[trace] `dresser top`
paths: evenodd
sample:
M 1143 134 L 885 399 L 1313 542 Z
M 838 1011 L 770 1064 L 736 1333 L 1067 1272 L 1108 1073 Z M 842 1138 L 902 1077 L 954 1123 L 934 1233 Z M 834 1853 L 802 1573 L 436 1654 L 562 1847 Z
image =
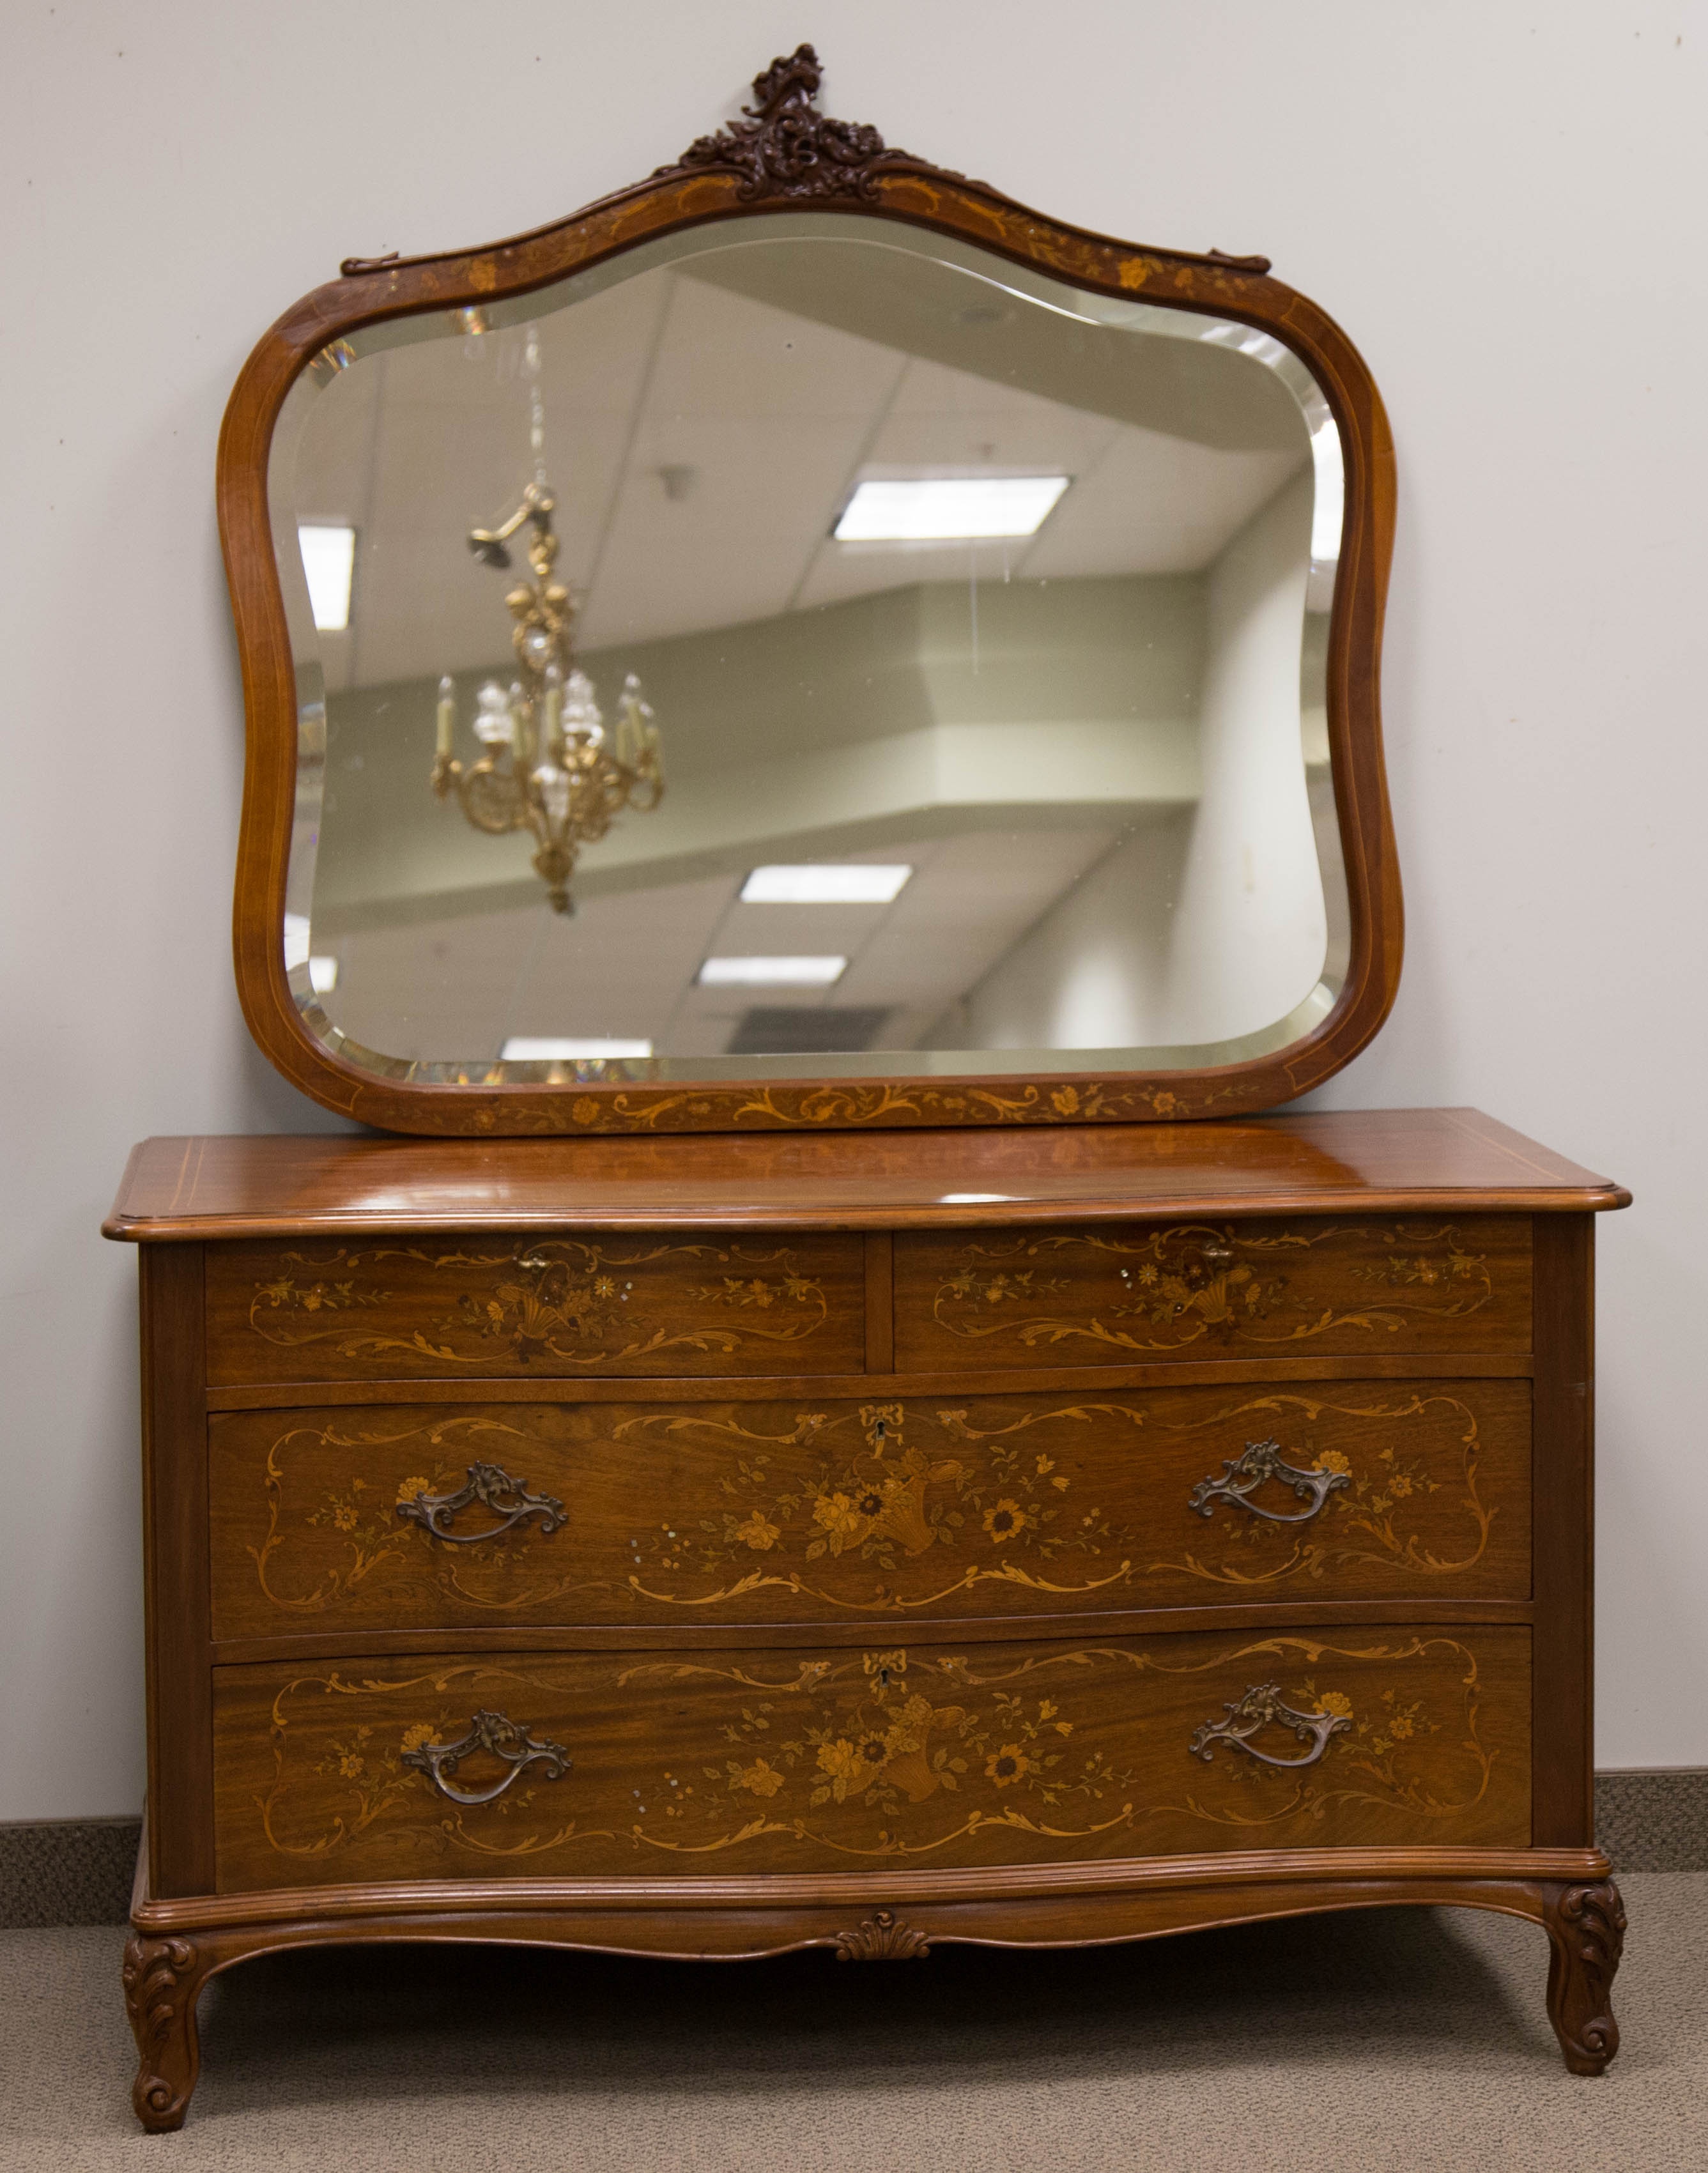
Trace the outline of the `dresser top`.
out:
M 1323 1112 L 1237 1121 L 986 1130 L 489 1140 L 338 1135 L 154 1137 L 135 1148 L 104 1233 L 116 1239 L 184 1241 L 427 1228 L 678 1225 L 874 1227 L 1191 1214 L 1302 1214 L 1478 1209 L 1523 1212 L 1609 1209 L 1629 1205 L 1629 1193 L 1472 1109 Z

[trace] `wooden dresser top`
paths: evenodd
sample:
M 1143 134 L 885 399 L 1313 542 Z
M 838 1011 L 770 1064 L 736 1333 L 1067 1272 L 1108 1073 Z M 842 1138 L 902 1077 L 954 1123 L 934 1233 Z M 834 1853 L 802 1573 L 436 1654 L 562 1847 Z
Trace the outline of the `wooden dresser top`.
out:
M 154 1137 L 135 1148 L 104 1233 L 117 1240 L 182 1241 L 422 1229 L 673 1226 L 885 1227 L 1183 1214 L 1376 1213 L 1414 1211 L 1583 1211 L 1627 1205 L 1630 1194 L 1472 1109 L 1328 1112 L 1226 1122 L 979 1130 L 492 1140 L 338 1135 Z

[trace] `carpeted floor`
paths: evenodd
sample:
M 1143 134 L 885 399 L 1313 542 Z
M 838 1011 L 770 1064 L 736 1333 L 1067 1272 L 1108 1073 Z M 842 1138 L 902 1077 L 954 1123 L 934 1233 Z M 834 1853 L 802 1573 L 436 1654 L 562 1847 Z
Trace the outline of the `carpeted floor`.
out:
M 1708 1874 L 1627 1876 L 1630 1933 L 1616 1998 L 1625 2045 L 1608 2078 L 1579 2081 L 1565 2073 L 1543 2010 L 1547 1943 L 1535 1927 L 1475 1913 L 1398 1910 L 1261 1927 L 1090 1953 L 1013 1955 L 943 1949 L 924 1963 L 840 1965 L 823 1956 L 698 1969 L 519 1951 L 374 1949 L 253 1962 L 215 1983 L 203 2000 L 204 2078 L 180 2136 L 144 2138 L 127 2109 L 132 2054 L 118 1988 L 121 1932 L 98 1928 L 0 1933 L 0 1992 L 8 2021 L 0 2065 L 0 2166 L 43 2173 L 103 2173 L 122 2165 L 290 2173 L 579 2173 L 578 2169 L 826 2173 L 1417 2173 L 1489 2168 L 1508 2173 L 1708 2167 Z

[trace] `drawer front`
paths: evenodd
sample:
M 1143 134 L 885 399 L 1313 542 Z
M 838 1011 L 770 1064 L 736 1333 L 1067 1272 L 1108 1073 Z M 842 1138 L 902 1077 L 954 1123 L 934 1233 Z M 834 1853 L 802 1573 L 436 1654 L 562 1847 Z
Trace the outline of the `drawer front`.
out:
M 217 1384 L 455 1378 L 798 1374 L 861 1370 L 865 1348 L 865 1254 L 858 1236 L 830 1232 L 708 1241 L 643 1232 L 586 1240 L 520 1234 L 343 1245 L 320 1243 L 212 1245 L 207 1255 L 209 1379 Z
M 987 1618 L 1264 1599 L 1525 1599 L 1530 1591 L 1529 1383 L 1517 1380 L 1169 1388 L 1094 1397 L 1015 1395 L 860 1405 L 806 1399 L 691 1405 L 416 1406 L 218 1414 L 209 1423 L 214 1635 L 218 1638 L 472 1626 Z
M 215 1670 L 215 1805 L 218 1880 L 222 1892 L 310 1883 L 485 1876 L 728 1875 L 1031 1863 L 1303 1846 L 1528 1845 L 1529 1632 L 1519 1628 L 1374 1630 L 982 1646 L 961 1657 L 940 1649 L 570 1655 Z
M 1417 1218 L 1391 1220 L 1172 1223 L 1030 1232 L 920 1232 L 898 1234 L 895 1246 L 896 1363 L 899 1370 L 1136 1363 L 1177 1354 L 1237 1356 L 1528 1351 L 1531 1340 L 1531 1231 L 1528 1217 Z

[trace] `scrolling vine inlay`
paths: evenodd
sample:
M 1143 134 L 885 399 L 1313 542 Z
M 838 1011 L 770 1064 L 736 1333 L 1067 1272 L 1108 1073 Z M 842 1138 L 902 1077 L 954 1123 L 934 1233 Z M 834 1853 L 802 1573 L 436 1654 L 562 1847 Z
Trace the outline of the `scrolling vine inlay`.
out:
M 779 1653 L 572 1657 L 504 1666 L 457 1665 L 357 1680 L 337 1668 L 286 1677 L 269 1702 L 271 1767 L 246 1807 L 233 1799 L 221 1811 L 234 1869 L 277 1883 L 260 1859 L 347 1858 L 346 1876 L 360 1876 L 368 1839 L 430 1863 L 464 1851 L 502 1863 L 558 1854 L 566 1863 L 635 1868 L 660 1855 L 772 1864 L 857 1860 L 1032 1861 L 1156 1848 L 1291 1845 L 1308 1836 L 1516 1837 L 1528 1811 L 1521 1718 L 1528 1641 L 1519 1631 L 1487 1631 L 1465 1639 L 1416 1632 L 1172 1638 L 1137 1644 L 985 1648 L 970 1657 L 907 1647 L 800 1658 Z M 541 1790 L 528 1774 L 491 1803 L 446 1802 L 416 1768 L 423 1747 L 466 1734 L 471 1705 L 493 1696 L 531 1737 L 574 1736 L 575 1772 Z M 1274 1681 L 1288 1707 L 1324 1721 L 1323 1755 L 1304 1766 L 1227 1756 L 1206 1767 L 1193 1755 L 1204 1728 L 1258 1679 Z M 1484 1663 L 1474 1644 L 1486 1649 L 1495 1740 L 1484 1740 Z
M 823 1277 L 804 1270 L 799 1249 L 729 1243 L 564 1239 L 515 1239 L 506 1250 L 403 1246 L 272 1253 L 268 1273 L 254 1281 L 245 1309 L 248 1328 L 266 1344 L 288 1351 L 323 1345 L 344 1361 L 404 1356 L 455 1367 L 612 1367 L 673 1352 L 727 1357 L 750 1345 L 782 1346 L 812 1339 L 831 1318 Z
M 1363 1349 L 1373 1340 L 1429 1347 L 1466 1340 L 1452 1324 L 1500 1305 L 1503 1313 L 1528 1313 L 1528 1263 L 1506 1241 L 1518 1232 L 1487 1226 L 1468 1243 L 1455 1224 L 1263 1226 L 1201 1223 L 1121 1233 L 1090 1230 L 983 1237 L 951 1248 L 943 1240 L 927 1241 L 918 1257 L 936 1262 L 928 1317 L 911 1331 L 916 1352 L 942 1347 L 939 1336 L 1007 1353 L 1099 1346 L 1099 1363 L 1122 1351 L 1143 1356 L 1201 1343 L 1279 1349 L 1310 1343 Z M 1506 1341 L 1529 1324 L 1515 1318 L 1496 1330 Z
M 213 1491 L 223 1529 L 229 1500 L 256 1583 L 216 1594 L 218 1632 L 267 1627 L 267 1609 L 358 1622 L 412 1604 L 411 1618 L 631 1620 L 801 1604 L 814 1614 L 907 1615 L 959 1604 L 1059 1608 L 1118 1591 L 1188 1599 L 1192 1587 L 1264 1589 L 1305 1582 L 1332 1591 L 1398 1594 L 1483 1573 L 1491 1592 L 1524 1588 L 1527 1536 L 1514 1477 L 1525 1450 L 1526 1395 L 1521 1383 L 1246 1394 L 1200 1389 L 1063 1403 L 978 1398 L 956 1409 L 920 1399 L 859 1406 L 719 1405 L 633 1412 L 618 1407 L 326 1417 L 271 1432 L 267 1419 L 220 1418 L 213 1430 Z M 1307 1521 L 1258 1517 L 1239 1498 L 1201 1498 L 1206 1477 L 1253 1437 L 1280 1434 L 1321 1496 Z M 466 1475 L 493 1460 L 530 1473 L 571 1523 L 541 1512 L 481 1528 L 478 1544 L 448 1545 L 427 1527 L 420 1507 L 468 1494 Z M 1492 1432 L 1495 1499 L 1480 1490 L 1485 1445 L 1482 1410 Z

